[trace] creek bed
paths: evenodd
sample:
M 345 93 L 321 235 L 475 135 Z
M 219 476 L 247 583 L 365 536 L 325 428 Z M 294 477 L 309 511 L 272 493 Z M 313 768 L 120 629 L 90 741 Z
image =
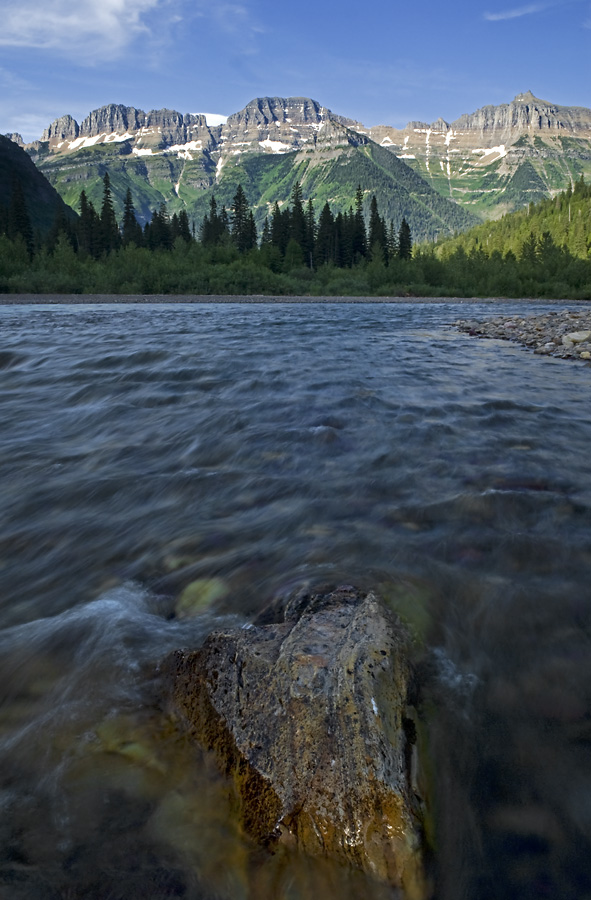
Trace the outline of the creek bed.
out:
M 163 715 L 155 670 L 172 649 L 198 646 L 219 623 L 248 624 L 271 599 L 316 583 L 347 583 L 379 592 L 415 629 L 417 658 L 429 675 L 424 711 L 431 755 L 437 897 L 447 900 L 559 896 L 564 900 L 591 897 L 591 652 L 591 427 L 589 366 L 523 352 L 518 345 L 459 334 L 452 323 L 466 316 L 466 303 L 342 303 L 290 302 L 11 304 L 0 306 L 0 804 L 0 896 L 18 900 L 213 898 L 395 897 L 394 891 L 326 862 L 261 854 L 235 828 L 223 781 L 207 756 L 185 743 Z M 489 303 L 471 305 L 471 317 L 546 315 L 557 304 Z

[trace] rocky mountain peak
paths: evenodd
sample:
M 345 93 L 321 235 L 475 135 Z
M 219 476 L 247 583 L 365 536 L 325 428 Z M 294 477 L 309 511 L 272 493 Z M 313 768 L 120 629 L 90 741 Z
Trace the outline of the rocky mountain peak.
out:
M 574 107 L 563 107 L 535 97 L 531 91 L 517 95 L 512 102 L 496 106 L 488 105 L 471 114 L 464 115 L 451 124 L 451 128 L 460 133 L 474 132 L 479 133 L 483 141 L 495 141 L 500 144 L 509 144 L 515 141 L 525 132 L 540 132 L 547 135 L 552 133 L 559 134 L 585 135 L 591 133 L 591 110 Z
M 131 130 L 135 131 L 144 124 L 145 113 L 132 107 L 126 107 L 120 104 L 108 104 L 90 113 L 81 124 L 79 133 L 81 137 L 95 137 L 102 133 L 112 134 L 113 133 L 122 134 Z
M 220 150 L 224 158 L 252 151 L 258 152 L 283 153 L 299 150 L 306 146 L 317 146 L 319 142 L 324 146 L 343 144 L 352 139 L 359 143 L 362 137 L 347 135 L 346 128 L 360 127 L 354 120 L 336 115 L 313 99 L 305 97 L 263 97 L 253 99 L 240 111 L 228 117 L 226 124 L 221 127 Z
M 61 141 L 77 139 L 79 134 L 79 127 L 77 122 L 71 115 L 67 114 L 55 120 L 43 133 L 41 139 L 43 141 L 48 141 L 50 145 Z
M 20 133 L 8 133 L 4 135 L 7 138 L 21 147 L 24 147 L 24 142 L 22 137 Z
M 99 142 L 126 141 L 143 142 L 143 148 L 153 145 L 161 150 L 169 146 L 182 145 L 201 140 L 203 145 L 209 146 L 212 140 L 211 133 L 207 126 L 205 115 L 183 114 L 171 109 L 150 110 L 147 114 L 144 110 L 117 104 L 108 104 L 91 112 L 79 125 L 69 114 L 58 118 L 43 132 L 42 141 L 48 142 L 50 150 L 65 152 Z
M 516 95 L 512 103 L 535 103 L 542 104 L 547 106 L 551 104 L 538 98 L 529 90 L 527 91 Z
M 285 98 L 275 97 L 254 98 L 242 110 L 229 116 L 226 124 L 229 129 L 246 125 L 265 126 L 275 122 L 295 124 L 320 124 L 329 114 L 329 110 L 310 98 L 300 97 Z

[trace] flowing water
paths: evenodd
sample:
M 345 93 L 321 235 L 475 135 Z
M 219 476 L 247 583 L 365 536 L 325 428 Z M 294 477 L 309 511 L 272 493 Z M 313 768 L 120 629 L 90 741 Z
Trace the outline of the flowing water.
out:
M 249 622 L 271 599 L 314 583 L 350 583 L 377 590 L 412 625 L 426 681 L 425 704 L 432 768 L 436 895 L 443 900 L 521 898 L 591 899 L 591 368 L 534 355 L 508 343 L 475 340 L 449 326 L 468 311 L 461 304 L 304 303 L 7 305 L 0 307 L 0 892 L 2 900 L 197 898 L 386 898 L 394 893 L 328 863 L 260 854 L 234 826 L 225 785 L 209 759 L 174 731 L 161 711 L 154 672 L 175 647 L 196 647 L 219 624 Z M 472 304 L 469 315 L 496 315 L 501 304 Z M 546 306 L 515 302 L 501 308 L 536 313 Z

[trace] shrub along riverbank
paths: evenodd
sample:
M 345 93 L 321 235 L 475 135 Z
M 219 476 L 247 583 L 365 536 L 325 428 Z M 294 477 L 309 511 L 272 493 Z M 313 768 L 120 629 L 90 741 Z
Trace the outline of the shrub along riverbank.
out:
M 489 258 L 477 252 L 468 255 L 460 249 L 444 262 L 429 252 L 416 252 L 411 259 L 395 259 L 386 264 L 382 261 L 364 259 L 347 269 L 327 263 L 316 269 L 300 264 L 283 271 L 284 265 L 270 266 L 263 250 L 256 248 L 241 254 L 232 245 L 210 248 L 178 238 L 170 250 L 140 248 L 129 245 L 98 259 L 75 252 L 66 238 L 60 237 L 53 251 L 42 251 L 31 258 L 21 238 L 14 241 L 0 235 L 0 293 L 144 294 L 256 294 L 334 296 L 531 297 L 539 298 L 591 299 L 591 261 L 574 258 L 567 252 L 559 250 L 551 261 L 519 259 L 512 255 Z

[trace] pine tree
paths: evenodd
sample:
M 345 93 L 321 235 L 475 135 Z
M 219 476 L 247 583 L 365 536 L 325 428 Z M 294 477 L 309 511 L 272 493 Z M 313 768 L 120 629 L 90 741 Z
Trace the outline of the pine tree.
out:
M 132 243 L 138 246 L 142 246 L 142 231 L 141 227 L 137 221 L 132 196 L 131 190 L 128 186 L 124 203 L 124 213 L 122 223 L 122 242 L 125 247 Z
M 162 203 L 159 209 L 154 211 L 150 223 L 146 224 L 144 231 L 144 239 L 147 247 L 152 250 L 161 249 L 169 250 L 172 246 L 172 238 L 171 227 L 166 209 L 166 205 Z
M 310 197 L 306 206 L 305 219 L 306 228 L 305 237 L 304 252 L 307 265 L 312 269 L 314 268 L 314 254 L 316 239 L 316 226 L 314 206 Z
M 403 216 L 398 234 L 398 254 L 401 259 L 410 259 L 412 256 L 412 240 L 411 229 Z
M 521 262 L 527 263 L 531 265 L 535 265 L 539 262 L 538 249 L 538 242 L 533 232 L 530 232 L 528 238 L 524 241 L 519 258 Z
M 579 179 L 575 184 L 573 194 L 576 198 L 577 196 L 584 197 L 586 194 L 586 187 L 585 182 L 584 175 L 582 172 Z
M 351 206 L 348 212 L 342 215 L 338 215 L 335 221 L 338 245 L 338 252 L 337 265 L 344 267 L 351 267 L 362 258 L 358 249 L 356 250 L 361 245 L 359 239 L 358 219 Z
M 100 251 L 107 254 L 119 247 L 121 239 L 112 200 L 109 174 L 106 171 L 103 180 L 103 197 L 100 218 Z
M 232 217 L 231 232 L 232 240 L 240 253 L 242 253 L 256 246 L 256 229 L 253 215 L 249 208 L 246 196 L 240 183 L 239 184 L 232 203 Z
M 100 234 L 101 226 L 100 219 L 91 201 L 87 199 L 86 192 L 82 189 L 79 200 L 80 216 L 77 225 L 78 246 L 79 252 L 97 259 L 100 254 Z
M 224 224 L 222 215 L 218 214 L 215 196 L 212 195 L 210 200 L 209 213 L 204 216 L 200 231 L 200 241 L 205 246 L 215 246 L 221 241 L 225 231 L 227 231 L 227 214 L 225 217 L 226 220 Z
M 188 215 L 185 209 L 182 209 L 178 215 L 179 231 L 179 236 L 187 243 L 191 243 L 192 239 L 192 236 L 189 222 Z
M 288 209 L 283 213 L 280 209 L 277 200 L 274 204 L 271 219 L 271 243 L 278 249 L 282 256 L 285 254 L 286 249 L 289 238 L 289 226 L 290 218 Z
M 258 237 L 254 215 L 251 209 L 249 210 L 247 219 L 246 240 L 246 250 L 254 249 L 257 245 Z
M 315 253 L 316 265 L 319 266 L 329 263 L 336 263 L 335 254 L 335 221 L 329 206 L 328 202 L 326 202 L 319 216 L 315 247 Z
M 171 245 L 173 245 L 177 238 L 180 237 L 180 231 L 179 218 L 178 213 L 174 212 L 170 221 L 170 225 Z
M 367 256 L 367 236 L 365 222 L 363 212 L 363 192 L 360 185 L 358 185 L 355 198 L 355 212 L 351 223 L 352 227 L 351 229 L 352 255 L 354 261 L 361 257 Z
M 266 216 L 264 221 L 262 233 L 261 238 L 261 247 L 268 246 L 272 244 L 271 237 L 271 231 L 269 223 L 268 216 Z
M 230 226 L 228 213 L 225 205 L 222 205 L 220 216 L 221 242 L 230 240 Z
M 385 263 L 388 257 L 387 248 L 387 239 L 386 228 L 384 220 L 380 217 L 375 193 L 371 198 L 370 211 L 369 234 L 368 244 L 371 258 L 380 260 Z
M 399 256 L 398 239 L 398 235 L 395 229 L 394 222 L 391 218 L 388 233 L 388 242 L 387 246 L 388 254 L 388 259 L 391 260 Z
M 305 252 L 306 236 L 306 219 L 303 204 L 301 184 L 297 180 L 292 190 L 291 199 L 291 210 L 290 217 L 289 238 L 293 240 L 299 245 L 303 252 Z

